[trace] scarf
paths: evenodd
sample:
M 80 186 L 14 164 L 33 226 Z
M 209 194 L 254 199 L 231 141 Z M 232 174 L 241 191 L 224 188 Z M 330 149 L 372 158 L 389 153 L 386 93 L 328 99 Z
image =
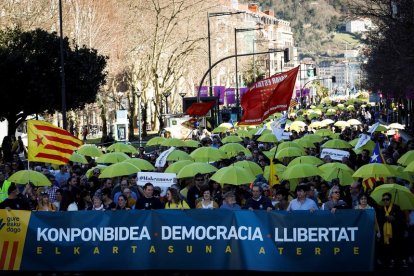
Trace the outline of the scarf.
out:
M 384 242 L 385 244 L 389 244 L 390 243 L 389 239 L 392 238 L 392 227 L 391 223 L 387 221 L 388 222 L 385 222 L 383 226 L 384 238 Z M 385 216 L 389 216 L 392 209 L 393 204 L 391 203 L 388 208 L 385 206 L 384 205 Z

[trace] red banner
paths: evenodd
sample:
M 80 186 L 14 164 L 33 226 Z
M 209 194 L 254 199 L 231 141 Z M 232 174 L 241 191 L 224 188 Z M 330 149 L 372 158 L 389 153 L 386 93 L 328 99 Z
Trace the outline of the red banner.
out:
M 252 125 L 259 124 L 270 115 L 276 112 L 288 110 L 292 95 L 294 89 L 299 68 L 299 66 L 292 70 L 269 77 L 271 78 L 264 79 L 255 83 L 250 87 L 248 92 L 243 97 L 241 103 L 244 113 L 239 125 Z
M 211 108 L 215 105 L 215 101 L 208 101 L 210 102 L 198 103 L 194 103 L 187 109 L 186 114 L 190 115 L 191 116 L 205 116 Z

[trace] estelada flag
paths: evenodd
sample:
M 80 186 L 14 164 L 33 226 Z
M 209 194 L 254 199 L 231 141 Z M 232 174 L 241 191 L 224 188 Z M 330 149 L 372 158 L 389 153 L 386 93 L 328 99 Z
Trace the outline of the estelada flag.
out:
M 77 138 L 67 131 L 44 121 L 28 120 L 28 161 L 42 162 L 56 164 L 67 164 L 71 155 L 78 147 L 82 145 L 82 141 Z
M 187 109 L 186 114 L 187 114 L 191 116 L 205 116 L 211 108 L 215 105 L 215 101 L 210 101 L 206 102 L 194 103 Z
M 243 107 L 244 113 L 239 125 L 254 125 L 259 124 L 273 113 L 288 110 L 292 95 L 294 89 L 299 68 L 299 66 L 292 70 L 272 76 L 266 79 L 261 80 L 253 84 L 242 98 L 241 105 Z

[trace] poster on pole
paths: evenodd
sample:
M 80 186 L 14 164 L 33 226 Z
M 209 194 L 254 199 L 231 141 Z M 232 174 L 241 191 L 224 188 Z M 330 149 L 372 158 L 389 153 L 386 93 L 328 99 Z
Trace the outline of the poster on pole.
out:
M 146 172 L 138 172 L 137 175 L 137 185 L 139 186 L 143 186 L 147 183 L 151 183 L 154 187 L 157 186 L 161 188 L 161 196 L 165 196 L 167 189 L 172 186 L 170 185 L 176 184 L 176 174 L 174 173 L 166 173 Z

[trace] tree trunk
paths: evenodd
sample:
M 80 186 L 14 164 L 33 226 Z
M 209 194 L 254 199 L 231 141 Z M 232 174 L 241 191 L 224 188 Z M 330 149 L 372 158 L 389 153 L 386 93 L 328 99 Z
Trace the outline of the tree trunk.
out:
M 142 128 L 142 137 L 147 137 L 147 124 L 148 126 L 147 117 L 148 103 L 146 100 L 143 104 L 143 108 L 140 110 L 141 114 Z
M 8 122 L 8 136 L 12 135 L 16 135 L 15 134 L 17 127 L 16 121 L 16 117 L 15 115 L 11 115 L 7 117 L 6 118 Z
M 107 137 L 108 133 L 107 124 L 106 109 L 104 105 L 102 105 L 101 108 L 101 114 L 100 114 L 102 122 L 102 142 Z

